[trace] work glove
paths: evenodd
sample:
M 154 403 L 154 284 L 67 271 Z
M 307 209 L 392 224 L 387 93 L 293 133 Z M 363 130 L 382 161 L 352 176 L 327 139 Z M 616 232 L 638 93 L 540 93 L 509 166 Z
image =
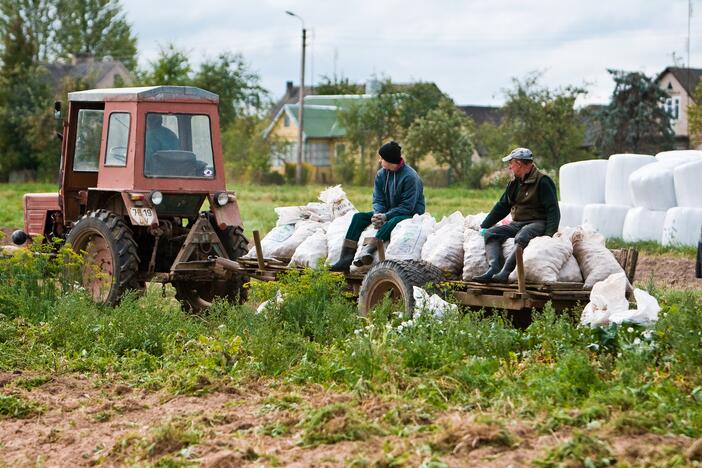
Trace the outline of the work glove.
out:
M 378 229 L 384 225 L 387 220 L 387 216 L 385 214 L 381 213 L 377 213 L 377 214 L 372 215 L 371 222 L 376 229 Z
M 479 232 L 481 236 L 483 236 L 484 238 L 487 229 L 485 228 L 481 228 Z

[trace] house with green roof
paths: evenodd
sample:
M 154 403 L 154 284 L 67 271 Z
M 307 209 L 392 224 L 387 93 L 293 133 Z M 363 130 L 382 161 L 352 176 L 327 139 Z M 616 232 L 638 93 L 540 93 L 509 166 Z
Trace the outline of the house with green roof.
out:
M 303 135 L 304 147 L 303 162 L 314 166 L 313 177 L 317 182 L 327 183 L 333 181 L 332 166 L 337 157 L 349 149 L 349 145 L 345 138 L 346 131 L 338 121 L 338 111 L 355 103 L 372 98 L 370 93 L 360 95 L 310 95 L 305 97 L 304 106 L 304 124 Z M 272 119 L 271 123 L 264 132 L 263 138 L 276 138 L 283 141 L 289 142 L 280 153 L 271 155 L 271 166 L 273 170 L 284 172 L 285 163 L 295 163 L 297 159 L 298 121 L 299 103 L 287 103 L 282 105 Z

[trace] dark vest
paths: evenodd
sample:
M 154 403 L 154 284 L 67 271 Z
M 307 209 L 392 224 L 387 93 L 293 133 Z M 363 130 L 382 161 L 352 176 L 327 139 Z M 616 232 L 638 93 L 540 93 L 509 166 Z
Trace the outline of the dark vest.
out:
M 538 189 L 540 181 L 544 175 L 534 164 L 533 168 L 523 181 L 516 178 L 510 184 L 508 191 L 508 202 L 512 205 L 511 212 L 512 220 L 517 221 L 546 220 L 546 213 L 544 207 L 540 198 Z

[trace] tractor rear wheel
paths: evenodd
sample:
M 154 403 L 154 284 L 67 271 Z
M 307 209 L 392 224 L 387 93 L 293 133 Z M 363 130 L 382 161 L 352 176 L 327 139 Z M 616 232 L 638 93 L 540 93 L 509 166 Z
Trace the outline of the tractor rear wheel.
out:
M 82 266 L 81 278 L 82 284 L 88 291 L 97 303 L 112 305 L 117 304 L 125 292 L 131 289 L 138 290 L 142 289 L 137 279 L 139 261 L 136 244 L 131 231 L 121 217 L 108 210 L 97 210 L 86 213 L 74 226 L 70 231 L 66 240 L 77 253 L 84 253 L 84 262 Z
M 363 280 L 358 299 L 359 313 L 365 317 L 373 308 L 382 303 L 387 294 L 393 303 L 401 304 L 407 316 L 411 318 L 414 308 L 413 286 L 423 287 L 428 283 L 438 283 L 444 280 L 441 270 L 433 265 L 423 261 L 411 260 L 386 260 L 371 267 Z

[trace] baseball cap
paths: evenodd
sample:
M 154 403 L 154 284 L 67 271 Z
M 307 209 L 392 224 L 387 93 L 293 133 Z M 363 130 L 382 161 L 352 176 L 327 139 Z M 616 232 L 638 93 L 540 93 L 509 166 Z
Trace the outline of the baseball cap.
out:
M 524 148 L 516 148 L 508 155 L 502 158 L 502 162 L 507 162 L 513 159 L 526 160 L 533 160 L 533 155 L 530 149 Z

